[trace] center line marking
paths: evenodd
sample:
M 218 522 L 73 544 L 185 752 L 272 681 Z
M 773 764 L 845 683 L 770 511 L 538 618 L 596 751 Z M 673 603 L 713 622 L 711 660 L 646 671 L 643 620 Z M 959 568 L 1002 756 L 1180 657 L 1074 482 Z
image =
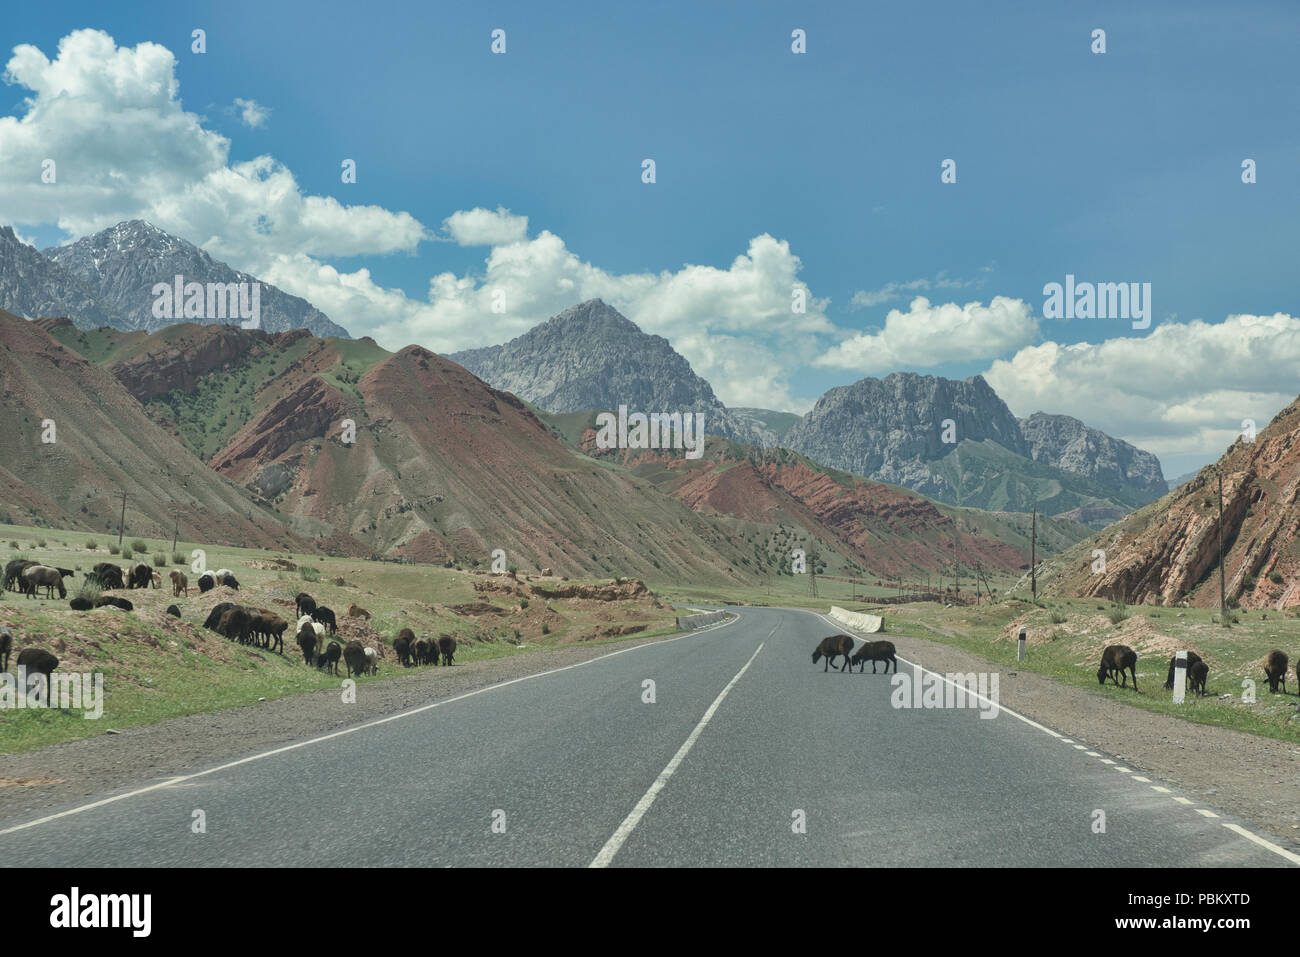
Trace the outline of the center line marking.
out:
M 760 644 L 751 657 L 715 699 L 686 740 L 633 809 L 605 844 L 589 866 L 593 868 L 608 866 L 633 830 L 648 811 L 663 788 L 689 752 L 727 695 L 748 669 L 764 646 L 765 642 Z

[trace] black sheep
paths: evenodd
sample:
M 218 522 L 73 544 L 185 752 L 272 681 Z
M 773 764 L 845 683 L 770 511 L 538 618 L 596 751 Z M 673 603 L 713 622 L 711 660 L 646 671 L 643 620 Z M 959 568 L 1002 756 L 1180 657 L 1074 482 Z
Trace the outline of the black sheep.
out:
M 166 614 L 178 618 L 182 617 L 180 611 L 177 605 L 173 604 L 167 607 Z
M 1177 655 L 1175 654 L 1170 660 L 1168 670 L 1167 679 L 1164 685 L 1165 690 L 1172 690 L 1174 685 L 1175 670 Z M 1194 664 L 1203 660 L 1200 655 L 1193 651 L 1188 651 L 1185 666 L 1189 674 Z
M 410 661 L 411 645 L 414 639 L 414 635 L 410 628 L 403 628 L 394 641 L 394 651 L 402 667 L 409 667 L 411 663 Z
M 1123 687 L 1127 686 L 1128 675 L 1124 672 L 1130 672 L 1133 676 L 1135 692 L 1138 688 L 1135 667 L 1137 655 L 1130 647 L 1123 645 L 1112 645 L 1106 647 L 1103 652 L 1098 673 L 1099 684 L 1103 684 L 1108 676 L 1116 685 L 1120 685 L 1120 681 L 1115 681 L 1115 674 L 1119 673 L 1123 679 Z
M 331 641 L 324 654 L 327 666 L 336 676 L 338 673 L 338 662 L 342 654 L 343 649 L 340 643 L 336 641 Z
M 231 602 L 222 602 L 215 606 L 208 615 L 204 623 L 203 627 L 209 630 L 217 631 L 222 616 L 228 611 L 236 606 Z
M 1190 677 L 1190 689 L 1203 697 L 1206 693 L 1206 684 L 1209 669 L 1207 664 L 1202 660 L 1198 660 L 1191 668 L 1189 673 Z
M 326 626 L 332 635 L 337 632 L 337 626 L 334 612 L 329 608 L 325 606 L 318 606 L 310 612 L 312 619 Z
M 88 611 L 94 607 L 93 603 L 88 599 L 79 596 L 69 601 L 69 605 L 72 610 L 81 611 Z
M 219 621 L 217 631 L 229 639 L 236 640 L 242 645 L 249 644 L 251 640 L 251 625 L 252 617 L 247 610 L 239 606 L 235 606 L 224 613 Z
M 438 640 L 438 648 L 441 653 L 442 661 L 442 666 L 452 666 L 457 644 L 455 638 L 449 635 L 441 635 Z
M 99 607 L 112 606 L 128 612 L 133 611 L 133 603 L 127 599 L 116 596 L 100 596 L 95 602 L 95 607 Z
M 95 564 L 91 573 L 86 576 L 87 580 L 99 584 L 102 589 L 111 590 L 119 590 L 125 588 L 125 582 L 123 570 L 117 565 L 107 562 Z
M 13 636 L 9 630 L 7 628 L 0 630 L 0 672 L 8 671 L 9 661 L 13 643 Z
M 351 640 L 343 650 L 342 655 L 347 667 L 347 676 L 351 677 L 354 673 L 358 676 L 364 674 L 368 666 L 368 660 L 361 642 L 356 640 Z
M 133 589 L 137 588 L 146 589 L 152 586 L 153 570 L 151 566 L 142 562 L 140 562 L 131 567 L 127 585 L 128 589 Z
M 1282 686 L 1283 693 L 1286 693 L 1286 673 L 1288 665 L 1288 656 L 1279 650 L 1272 650 L 1268 656 L 1264 668 L 1267 679 L 1272 693 L 1277 693 L 1279 681 Z
M 885 674 L 890 673 L 890 663 L 893 662 L 893 670 L 897 674 L 897 666 L 896 649 L 892 642 L 885 640 L 878 641 L 868 641 L 854 653 L 850 661 L 850 668 L 855 664 L 860 664 L 860 672 L 864 671 L 866 662 L 871 660 L 874 675 L 876 672 L 876 663 L 881 660 L 886 666 Z
M 197 583 L 201 594 L 211 590 L 215 588 L 217 583 L 214 575 L 209 572 L 205 572 L 198 578 Z
M 303 653 L 305 663 L 309 666 L 313 664 L 313 659 L 315 655 L 316 639 L 316 635 L 314 630 L 310 624 L 306 624 L 297 632 L 296 641 Z
M 239 584 L 232 574 L 227 573 L 221 577 L 220 584 L 233 590 L 239 590 Z
M 49 690 L 52 672 L 58 666 L 58 658 L 50 652 L 37 648 L 27 648 L 18 653 L 17 664 L 20 669 L 25 668 L 29 683 L 33 675 L 40 674 L 45 678 L 43 697 L 44 702 L 49 704 Z
M 316 609 L 316 603 L 313 597 L 305 593 L 299 593 L 295 598 L 296 612 L 299 618 L 304 615 L 309 615 Z
M 822 640 L 812 654 L 812 660 L 814 664 L 824 656 L 827 660 L 824 672 L 828 671 L 835 657 L 842 655 L 845 660 L 839 670 L 843 672 L 850 667 L 850 657 L 853 651 L 853 639 L 849 636 L 840 634 L 826 637 Z
M 4 580 L 4 587 L 6 590 L 23 591 L 22 572 L 27 568 L 40 563 L 22 559 L 15 559 L 8 562 L 5 567 Z

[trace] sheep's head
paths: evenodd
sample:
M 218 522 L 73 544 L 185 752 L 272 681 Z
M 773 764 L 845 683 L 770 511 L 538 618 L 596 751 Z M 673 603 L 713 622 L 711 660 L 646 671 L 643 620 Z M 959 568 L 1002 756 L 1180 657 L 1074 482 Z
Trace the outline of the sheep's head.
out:
M 1098 675 L 1099 684 L 1104 684 L 1107 676 L 1107 669 L 1103 666 L 1099 667 L 1097 675 Z
M 812 652 L 812 662 L 815 663 L 819 660 L 821 655 L 819 649 Z

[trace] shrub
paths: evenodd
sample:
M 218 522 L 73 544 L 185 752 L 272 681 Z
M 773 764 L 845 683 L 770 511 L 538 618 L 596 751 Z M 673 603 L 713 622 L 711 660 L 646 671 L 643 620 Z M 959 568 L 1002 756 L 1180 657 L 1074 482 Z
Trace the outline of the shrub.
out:
M 144 554 L 148 552 L 148 546 L 146 542 L 138 539 L 131 542 L 131 548 L 133 552 Z
M 47 542 L 44 538 L 40 538 L 34 543 L 35 547 L 42 548 L 47 548 Z
M 109 549 L 111 555 L 118 555 L 120 551 L 119 545 L 115 544 L 110 544 Z
M 550 633 L 550 629 L 548 623 L 543 623 L 541 630 L 541 633 L 545 635 Z
M 1276 570 L 1269 573 L 1269 580 L 1276 584 L 1281 584 L 1283 581 L 1283 576 Z
M 152 554 L 152 563 L 154 566 L 159 568 L 164 567 L 168 564 L 168 557 L 166 553 L 161 552 Z
M 9 543 L 10 547 L 14 550 L 18 550 L 20 547 L 18 541 L 10 541 Z
M 300 565 L 299 570 L 300 576 L 302 580 L 310 582 L 319 582 L 321 577 L 321 573 L 319 569 L 315 567 L 306 565 Z
M 529 598 L 522 598 L 520 602 L 520 609 L 526 609 L 529 605 Z
M 123 548 L 121 552 L 121 558 L 124 560 L 130 560 L 135 556 L 131 548 Z
M 1118 625 L 1130 617 L 1126 609 L 1119 607 L 1111 611 L 1108 617 L 1112 624 Z
M 76 597 L 90 601 L 92 603 L 100 597 L 102 593 L 102 589 L 98 583 L 91 581 L 86 581 L 81 586 Z
M 98 547 L 97 542 L 93 540 L 86 540 L 85 547 L 89 550 L 96 550 Z
M 1054 610 L 1050 614 L 1049 619 L 1052 624 L 1061 624 L 1066 622 L 1066 617 L 1058 611 Z
M 175 565 L 186 565 L 186 556 L 180 552 L 173 552 L 171 556 L 171 563 Z

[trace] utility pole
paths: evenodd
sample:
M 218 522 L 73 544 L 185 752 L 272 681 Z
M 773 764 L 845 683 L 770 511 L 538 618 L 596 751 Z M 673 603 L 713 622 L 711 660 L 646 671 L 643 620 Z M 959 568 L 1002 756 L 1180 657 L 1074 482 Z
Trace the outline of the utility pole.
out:
M 1223 496 L 1222 473 L 1219 469 L 1218 474 L 1218 528 L 1220 580 L 1220 599 L 1221 621 L 1225 628 L 1229 626 L 1227 616 L 1225 578 L 1225 567 L 1223 541 Z
M 175 520 L 173 546 L 172 553 L 175 554 L 176 550 L 178 535 L 178 528 L 179 520 L 178 515 Z
M 122 493 L 122 506 L 119 527 L 119 550 L 122 544 L 124 531 L 124 517 L 127 495 L 124 490 Z
M 959 596 L 960 588 L 958 557 L 957 534 L 954 522 L 953 543 L 954 567 L 954 604 Z
M 1031 529 L 1031 584 L 1032 598 L 1036 603 L 1036 503 L 1033 510 Z
M 809 575 L 810 589 L 812 597 L 817 597 L 816 570 L 817 553 L 815 545 L 810 546 L 809 562 Z

